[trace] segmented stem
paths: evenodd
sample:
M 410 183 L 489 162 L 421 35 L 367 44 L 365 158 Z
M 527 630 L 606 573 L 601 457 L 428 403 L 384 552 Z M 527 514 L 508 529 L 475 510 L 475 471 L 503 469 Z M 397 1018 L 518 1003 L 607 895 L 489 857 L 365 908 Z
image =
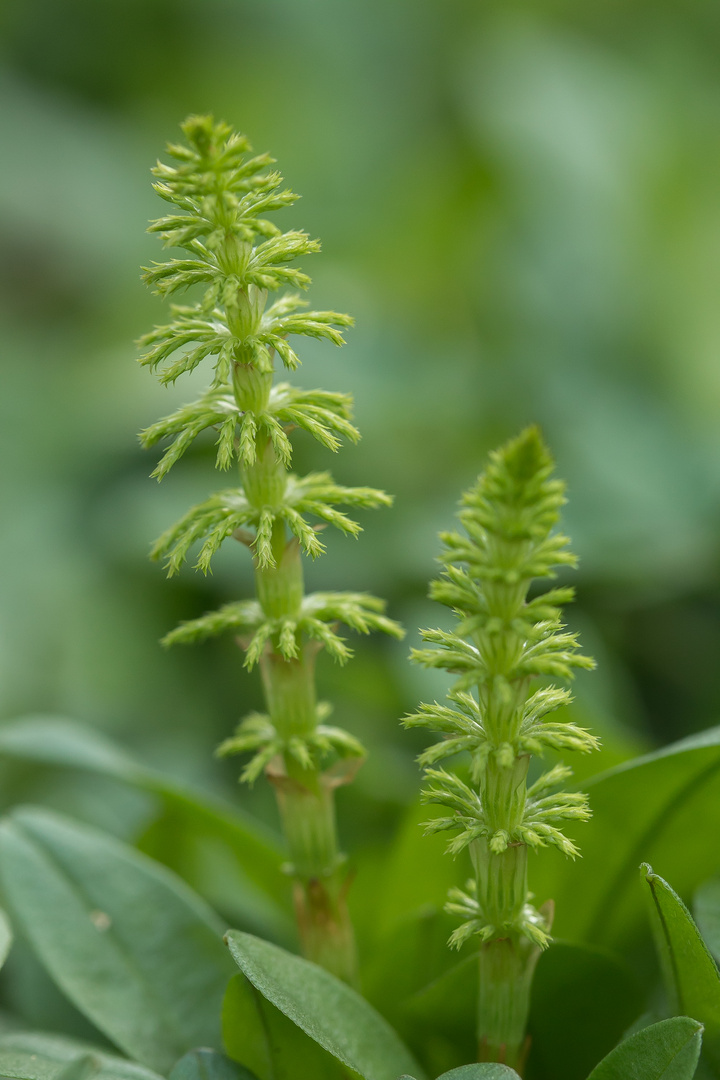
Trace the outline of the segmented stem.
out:
M 296 655 L 288 657 L 275 650 L 271 639 L 265 646 L 259 661 L 268 718 L 280 750 L 266 764 L 266 773 L 274 787 L 288 849 L 296 915 L 303 953 L 349 983 L 357 982 L 357 959 L 354 934 L 347 906 L 347 874 L 338 844 L 333 784 L 326 775 L 318 756 L 309 749 L 318 727 L 318 706 L 315 681 L 315 643 L 300 641 Z M 263 566 L 255 555 L 256 594 L 264 614 L 271 619 L 298 618 L 305 597 L 301 556 L 298 540 L 288 538 L 285 523 L 275 522 L 271 536 L 272 562 Z M 285 471 L 268 444 L 257 448 L 256 463 L 242 470 L 245 491 L 261 506 L 271 502 L 283 485 Z
M 352 734 L 324 723 L 329 709 L 316 701 L 314 662 L 317 651 L 323 647 L 341 664 L 352 655 L 337 626 L 341 623 L 362 634 L 377 630 L 399 637 L 403 630 L 384 615 L 384 602 L 361 593 L 304 593 L 301 554 L 316 557 L 325 550 L 316 524 L 333 526 L 348 536 L 357 536 L 361 527 L 338 507 L 373 508 L 391 504 L 388 495 L 375 489 L 342 487 L 327 472 L 298 477 L 290 471 L 292 458 L 291 429 L 302 428 L 331 452 L 360 436 L 351 421 L 352 399 L 346 394 L 296 388 L 274 380 L 276 359 L 291 371 L 301 362 L 287 338 L 305 335 L 343 345 L 341 329 L 353 323 L 346 314 L 308 310 L 297 293 L 286 293 L 269 303 L 269 294 L 288 285 L 304 290 L 311 280 L 291 263 L 319 250 L 319 243 L 300 231 L 282 232 L 263 215 L 291 205 L 298 197 L 284 189 L 268 155 L 253 156 L 247 139 L 209 117 L 190 117 L 182 126 L 188 144 L 167 147 L 174 164 L 157 163 L 155 191 L 173 206 L 173 212 L 151 225 L 168 247 L 184 248 L 186 256 L 148 267 L 144 279 L 164 296 L 201 285 L 205 291 L 196 304 L 172 307 L 172 323 L 157 327 L 140 341 L 147 350 L 141 359 L 167 385 L 204 362 L 212 363 L 212 381 L 198 399 L 152 425 L 140 436 L 146 446 L 170 440 L 154 475 L 162 479 L 204 430 L 215 431 L 219 470 L 238 462 L 240 485 L 218 492 L 191 509 L 156 541 L 152 556 L 165 559 L 169 574 L 175 573 L 199 544 L 196 566 L 206 572 L 217 549 L 231 537 L 252 549 L 257 599 L 237 601 L 180 626 L 165 637 L 166 644 L 195 642 L 228 630 L 240 635 L 247 668 L 260 666 L 267 713 L 248 715 L 218 753 L 251 755 L 240 778 L 251 783 L 264 771 L 274 785 L 287 842 L 300 937 L 304 953 L 351 983 L 356 977 L 355 944 L 346 904 L 347 876 L 338 847 L 333 791 L 351 778 L 365 751 Z
M 571 678 L 576 668 L 594 666 L 592 661 L 580 655 L 576 636 L 563 631 L 560 606 L 573 598 L 570 588 L 553 589 L 528 601 L 532 579 L 554 577 L 556 566 L 576 564 L 565 537 L 552 532 L 564 500 L 562 484 L 551 478 L 553 464 L 536 428 L 531 428 L 491 456 L 490 466 L 463 498 L 459 517 L 464 531 L 443 534 L 445 574 L 431 587 L 431 596 L 452 608 L 460 621 L 455 633 L 432 630 L 422 632 L 428 647 L 413 652 L 414 659 L 426 666 L 444 668 L 459 675 L 448 705 L 423 705 L 404 724 L 437 730 L 443 738 L 420 756 L 431 782 L 424 794 L 427 801 L 445 806 L 451 813 L 428 822 L 428 831 L 450 830 L 455 835 L 448 848 L 454 855 L 468 847 L 474 873 L 465 890 L 452 890 L 447 910 L 466 918 L 450 939 L 458 947 L 475 934 L 480 938 L 480 984 L 478 1022 L 479 1060 L 503 1062 L 521 1070 L 525 1051 L 525 1031 L 532 975 L 539 954 L 549 941 L 552 905 L 537 910 L 529 901 L 527 850 L 551 844 L 573 858 L 578 850 L 556 823 L 589 817 L 586 795 L 553 791 L 572 771 L 557 765 L 528 788 L 527 779 L 531 754 L 568 749 L 589 752 L 599 744 L 591 734 L 573 724 L 546 720 L 547 715 L 571 700 L 568 691 L 552 685 L 534 688 L 535 677 Z M 470 782 L 434 765 L 463 751 L 470 753 Z

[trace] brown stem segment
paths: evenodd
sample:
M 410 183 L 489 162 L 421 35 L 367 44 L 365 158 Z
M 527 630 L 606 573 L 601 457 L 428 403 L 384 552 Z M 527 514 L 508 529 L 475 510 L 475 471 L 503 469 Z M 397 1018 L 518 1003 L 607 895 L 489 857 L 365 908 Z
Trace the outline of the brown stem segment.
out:
M 322 882 L 314 878 L 305 884 L 295 881 L 293 893 L 297 920 L 304 954 L 345 982 L 358 987 L 357 958 L 354 933 L 347 906 L 346 898 L 351 879 L 349 875 L 337 875 L 337 880 Z
M 338 851 L 334 802 L 334 782 L 329 775 L 307 769 L 303 775 L 297 768 L 291 776 L 278 759 L 268 770 L 268 776 L 275 788 L 278 804 L 291 859 L 290 871 L 293 877 L 293 898 L 302 950 L 304 955 L 350 984 L 357 984 L 357 960 L 354 933 L 347 905 L 347 894 L 350 882 L 344 858 Z

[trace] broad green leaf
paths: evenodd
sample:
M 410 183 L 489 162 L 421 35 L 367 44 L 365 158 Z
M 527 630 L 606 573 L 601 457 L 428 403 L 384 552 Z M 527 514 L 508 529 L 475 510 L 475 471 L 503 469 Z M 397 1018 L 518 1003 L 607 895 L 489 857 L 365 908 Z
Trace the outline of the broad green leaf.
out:
M 63 718 L 31 716 L 0 725 L 0 755 L 54 767 L 71 768 L 98 773 L 160 797 L 171 815 L 176 833 L 180 824 L 189 825 L 193 831 L 207 834 L 213 841 L 221 840 L 232 851 L 249 883 L 262 895 L 262 901 L 278 928 L 287 920 L 290 904 L 287 880 L 280 867 L 286 856 L 281 841 L 268 829 L 243 811 L 138 763 L 105 736 L 90 728 Z M 248 898 L 249 916 L 253 917 L 260 906 L 251 894 Z
M 395 1027 L 403 1021 L 405 1004 L 410 998 L 457 964 L 457 955 L 446 944 L 458 920 L 428 905 L 396 925 L 394 930 L 377 937 L 363 970 L 363 994 Z
M 540 956 L 533 983 L 529 1027 L 531 1037 L 530 1064 L 535 1080 L 584 1080 L 592 1068 L 612 1049 L 644 1007 L 644 994 L 633 974 L 620 958 L 604 950 L 558 941 Z
M 92 729 L 62 718 L 39 716 L 30 716 L 5 723 L 0 726 L 0 754 L 15 759 L 43 764 L 77 768 L 100 773 L 134 783 L 135 770 L 139 768 L 127 754 L 104 735 Z
M 458 1067 L 442 1074 L 437 1080 L 519 1080 L 518 1074 L 511 1068 L 502 1064 L 490 1063 L 477 1063 Z M 399 1080 L 415 1080 L 415 1078 L 405 1075 Z
M 184 1055 L 172 1068 L 168 1080 L 256 1080 L 253 1074 L 241 1065 L 230 1059 L 223 1054 L 207 1048 L 198 1048 Z
M 14 1078 L 18 1080 L 88 1080 L 92 1077 L 96 1080 L 160 1080 L 156 1073 L 125 1059 L 113 1056 L 86 1044 L 60 1036 L 23 1032 L 0 1035 L 0 1076 Z
M 459 1067 L 442 1074 L 437 1080 L 508 1080 L 519 1079 L 518 1074 L 511 1068 L 503 1064 L 491 1063 L 476 1063 Z
M 65 1036 L 78 1042 L 102 1046 L 106 1051 L 111 1048 L 93 1023 L 78 1010 L 57 985 L 34 951 L 30 943 L 20 930 L 2 973 L 2 999 L 13 1012 L 0 1017 L 0 1031 L 7 1032 L 29 1031 L 44 1032 L 60 1032 Z
M 214 908 L 223 912 L 228 925 L 240 924 L 243 928 L 290 946 L 296 939 L 296 931 L 289 904 L 291 889 L 287 876 L 278 884 L 284 888 L 284 895 L 275 899 L 253 879 L 255 875 L 253 857 L 246 852 L 242 854 L 235 849 L 233 838 L 217 825 L 186 809 L 165 801 L 160 813 L 134 841 L 138 849 L 169 868 L 184 880 Z M 279 875 L 283 860 L 275 861 L 275 872 Z
M 0 824 L 0 885 L 11 912 L 49 973 L 74 1005 L 126 1053 L 159 1072 L 165 1072 L 186 1051 L 199 1045 L 220 1046 L 219 1012 L 226 984 L 233 971 L 222 942 L 222 924 L 200 898 L 165 868 L 106 835 L 45 810 L 22 807 Z
M 399 1028 L 431 1073 L 458 1066 L 477 1055 L 476 1024 L 478 965 L 477 954 L 470 954 L 397 1006 L 400 1018 Z
M 447 856 L 447 839 L 440 835 L 425 835 L 423 824 L 431 816 L 426 805 L 418 802 L 408 809 L 397 833 L 388 847 L 384 873 L 378 883 L 373 907 L 377 913 L 372 920 L 383 937 L 393 932 L 398 924 L 405 923 L 410 916 L 429 905 L 442 911 L 450 887 L 463 884 L 468 875 L 468 868 L 460 861 Z
M 58 1075 L 57 1080 L 94 1080 L 99 1074 L 101 1066 L 101 1062 L 97 1056 L 91 1053 L 87 1053 L 79 1056 L 65 1066 Z
M 720 956 L 720 879 L 713 879 L 706 882 L 696 891 L 693 905 L 695 920 L 706 944 L 717 961 Z
M 540 901 L 552 897 L 556 903 L 555 933 L 565 939 L 622 947 L 643 920 L 642 896 L 637 888 L 637 867 L 645 860 L 661 864 L 679 892 L 688 893 L 720 867 L 720 845 L 708 845 L 706 837 L 720 832 L 720 802 L 715 791 L 720 770 L 720 728 L 714 728 L 631 762 L 627 762 L 582 785 L 589 793 L 593 819 L 569 830 L 580 846 L 582 858 L 573 862 L 550 852 L 533 861 L 531 887 Z
M 626 1039 L 611 1051 L 590 1074 L 587 1080 L 693 1080 L 701 1048 L 703 1027 L 696 1021 L 686 1017 L 676 1017 L 647 1027 Z
M 650 891 L 653 929 L 668 993 L 677 1014 L 690 1015 L 705 1027 L 705 1050 L 716 1063 L 720 1062 L 720 976 L 716 965 L 688 909 L 667 882 L 644 863 L 643 872 Z
M 237 974 L 229 983 L 223 1006 L 223 1036 L 226 1051 L 230 1057 L 249 1069 L 261 1080 L 295 1080 L 299 1077 L 307 1077 L 313 1080 L 345 1080 L 349 1077 L 357 1078 L 357 1072 L 350 1070 L 322 1047 L 264 997 L 242 974 Z
M 419 1076 L 419 1070 L 410 1053 L 390 1025 L 355 991 L 319 967 L 276 946 L 247 934 L 232 930 L 225 936 L 232 955 L 244 975 L 261 994 L 326 1050 L 366 1080 L 394 1080 L 405 1071 Z

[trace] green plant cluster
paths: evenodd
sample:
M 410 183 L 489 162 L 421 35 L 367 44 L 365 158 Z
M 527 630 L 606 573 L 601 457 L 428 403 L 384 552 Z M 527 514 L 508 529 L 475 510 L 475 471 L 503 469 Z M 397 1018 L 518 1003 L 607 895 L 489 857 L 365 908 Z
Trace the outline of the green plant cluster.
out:
M 318 645 L 347 658 L 334 626 L 395 631 L 376 600 L 350 593 L 303 594 L 299 539 L 283 509 L 295 483 L 266 419 L 275 387 L 264 365 L 287 349 L 261 337 L 263 302 L 253 290 L 293 279 L 284 259 L 311 242 L 274 229 L 246 209 L 277 190 L 242 141 L 223 126 L 196 117 L 185 125 L 190 146 L 173 149 L 177 166 L 158 166 L 159 181 L 183 212 L 157 228 L 188 245 L 188 257 L 148 271 L 169 288 L 200 284 L 206 292 L 194 308 L 176 309 L 178 332 L 156 331 L 169 350 L 149 362 L 177 371 L 196 350 L 215 360 L 218 394 L 236 404 L 242 391 L 259 395 L 254 404 L 209 424 L 241 471 L 241 487 L 217 497 L 209 525 L 205 506 L 162 549 L 170 560 L 189 529 L 200 544 L 245 502 L 259 513 L 232 531 L 254 557 L 257 595 L 174 630 L 171 640 L 192 641 L 229 629 L 243 637 L 247 664 L 260 666 L 269 712 L 249 716 L 228 749 L 251 755 L 246 780 L 267 771 L 275 785 L 285 830 L 285 841 L 237 805 L 139 762 L 95 729 L 55 716 L 24 717 L 0 724 L 0 749 L 8 795 L 30 792 L 50 804 L 71 792 L 80 818 L 89 792 L 108 800 L 108 821 L 117 795 L 145 808 L 129 843 L 47 806 L 14 806 L 0 820 L 0 1076 L 25 1080 L 519 1080 L 720 1080 L 720 858 L 712 839 L 720 828 L 720 729 L 714 728 L 588 778 L 592 819 L 582 793 L 549 794 L 569 778 L 560 764 L 528 784 L 529 756 L 595 748 L 583 726 L 554 715 L 570 696 L 555 684 L 588 663 L 561 624 L 561 608 L 572 596 L 564 586 L 538 595 L 531 584 L 573 564 L 565 539 L 553 531 L 564 495 L 538 431 L 530 429 L 494 454 L 485 473 L 462 501 L 461 530 L 445 534 L 444 573 L 431 592 L 459 616 L 455 633 L 428 631 L 418 660 L 458 676 L 448 704 L 424 705 L 405 722 L 442 736 L 421 755 L 430 776 L 427 798 L 450 811 L 431 830 L 454 832 L 452 851 L 470 853 L 475 874 L 471 890 L 442 912 L 443 896 L 459 884 L 458 865 L 416 827 L 425 809 L 414 805 L 395 836 L 358 854 L 365 899 L 354 910 L 360 948 L 358 968 L 345 899 L 349 883 L 335 844 L 332 788 L 361 751 L 350 735 L 327 725 L 327 708 L 315 700 L 312 660 Z M 550 909 L 532 907 L 526 875 L 531 852 L 534 891 L 557 901 L 554 940 L 548 942 Z M 171 418 L 171 453 L 179 456 L 202 429 Z M 239 334 L 234 312 L 252 305 L 257 333 Z M 445 946 L 457 906 L 469 924 L 452 935 L 460 957 Z M 319 963 L 296 954 L 293 919 L 298 920 L 302 947 Z M 269 549 L 262 545 L 264 511 L 272 514 Z M 290 848 L 293 897 L 281 863 Z M 650 962 L 647 911 L 659 964 Z M 217 323 L 217 338 L 203 337 L 210 322 Z M 177 352 L 168 345 L 188 332 Z

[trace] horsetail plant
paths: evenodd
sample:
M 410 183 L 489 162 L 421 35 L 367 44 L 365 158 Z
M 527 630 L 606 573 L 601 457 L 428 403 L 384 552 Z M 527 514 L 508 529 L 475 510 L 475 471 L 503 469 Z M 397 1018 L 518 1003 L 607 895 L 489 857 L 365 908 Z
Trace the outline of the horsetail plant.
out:
M 203 431 L 217 431 L 217 469 L 239 468 L 241 483 L 210 496 L 164 533 L 154 545 L 152 556 L 166 559 L 169 575 L 176 573 L 196 544 L 201 544 L 195 566 L 207 573 L 213 555 L 228 537 L 249 547 L 254 565 L 256 597 L 230 603 L 167 634 L 164 644 L 195 642 L 229 630 L 238 633 L 248 670 L 259 665 L 267 712 L 246 717 L 218 750 L 220 755 L 251 754 L 240 779 L 252 783 L 264 771 L 274 786 L 289 852 L 296 915 L 303 953 L 350 983 L 356 979 L 355 944 L 346 902 L 348 879 L 336 835 L 334 787 L 350 780 L 365 751 L 350 733 L 325 723 L 329 708 L 316 700 L 315 655 L 322 646 L 341 665 L 352 655 L 337 624 L 362 633 L 378 630 L 401 638 L 401 627 L 384 616 L 384 602 L 354 591 L 304 594 L 302 553 L 314 559 L 325 550 L 318 531 L 328 524 L 353 537 L 361 527 L 337 507 L 377 508 L 392 502 L 384 492 L 366 487 L 342 487 L 325 472 L 299 477 L 290 472 L 292 449 L 289 432 L 302 428 L 329 450 L 337 451 L 343 438 L 355 443 L 360 435 L 351 422 L 352 399 L 348 394 L 303 390 L 275 380 L 275 358 L 292 371 L 301 362 L 287 338 L 298 335 L 343 344 L 342 329 L 353 324 L 349 316 L 329 311 L 307 311 L 297 292 L 285 292 L 269 304 L 268 295 L 286 287 L 306 289 L 311 279 L 291 264 L 299 257 L 320 251 L 318 242 L 299 230 L 282 232 L 264 216 L 292 205 L 298 197 L 284 188 L 268 154 L 253 156 L 247 139 L 209 117 L 191 116 L 182 126 L 188 144 L 167 146 L 174 165 L 157 163 L 155 189 L 174 209 L 149 227 L 169 247 L 184 249 L 186 255 L 147 268 L 144 280 L 164 297 L 201 285 L 205 290 L 193 305 L 172 307 L 172 320 L 140 339 L 146 350 L 141 359 L 166 385 L 208 360 L 213 373 L 208 388 L 195 400 L 141 433 L 145 447 L 171 440 L 153 475 L 161 480 Z
M 431 597 L 452 609 L 459 620 L 454 634 L 435 629 L 421 632 L 427 647 L 413 651 L 413 659 L 429 668 L 444 668 L 459 675 L 446 704 L 424 704 L 403 723 L 436 731 L 443 737 L 419 757 L 430 781 L 423 798 L 446 807 L 451 812 L 428 823 L 427 830 L 455 832 L 448 850 L 454 854 L 469 849 L 474 875 L 464 890 L 452 889 L 446 910 L 465 918 L 449 940 L 457 948 L 474 935 L 479 938 L 478 1044 L 480 1061 L 498 1061 L 521 1069 L 527 1047 L 525 1033 L 532 977 L 539 953 L 548 945 L 553 911 L 552 900 L 536 910 L 528 889 L 528 850 L 552 845 L 573 859 L 579 851 L 558 826 L 558 822 L 589 818 L 587 796 L 576 792 L 552 793 L 573 771 L 559 763 L 527 787 L 530 756 L 566 750 L 589 752 L 599 747 L 597 738 L 575 724 L 546 718 L 571 700 L 569 690 L 550 684 L 533 687 L 536 678 L 570 680 L 576 668 L 593 668 L 593 661 L 579 654 L 576 635 L 563 631 L 560 608 L 574 597 L 572 588 L 559 586 L 528 600 L 532 580 L 555 577 L 555 567 L 576 565 L 566 537 L 552 532 L 564 501 L 564 483 L 552 478 L 553 461 L 534 426 L 493 454 L 486 471 L 462 498 L 459 518 L 464 532 L 442 533 L 444 574 L 431 585 Z M 436 766 L 463 751 L 470 756 L 468 782 L 455 772 Z

